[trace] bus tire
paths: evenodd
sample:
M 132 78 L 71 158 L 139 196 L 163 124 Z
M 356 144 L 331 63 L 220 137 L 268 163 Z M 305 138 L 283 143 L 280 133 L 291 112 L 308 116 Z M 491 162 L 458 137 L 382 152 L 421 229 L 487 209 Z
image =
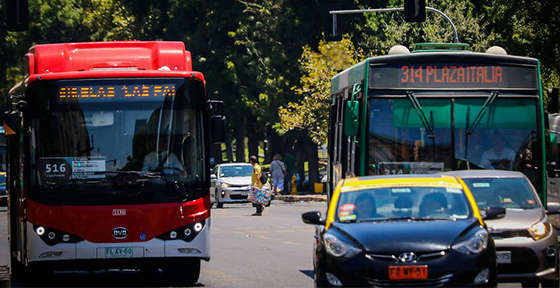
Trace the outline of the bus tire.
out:
M 166 278 L 172 280 L 174 284 L 185 285 L 191 285 L 197 283 L 200 275 L 201 265 L 201 259 L 188 259 L 184 264 L 169 266 L 163 269 L 164 274 Z M 177 283 L 180 281 L 182 283 Z

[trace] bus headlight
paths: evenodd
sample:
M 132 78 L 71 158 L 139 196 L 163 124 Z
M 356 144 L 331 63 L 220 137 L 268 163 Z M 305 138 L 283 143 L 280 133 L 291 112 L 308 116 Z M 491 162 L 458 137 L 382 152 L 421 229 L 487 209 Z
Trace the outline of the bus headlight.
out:
M 550 234 L 551 230 L 550 223 L 549 223 L 545 221 L 541 221 L 539 222 L 534 224 L 529 228 L 527 229 L 534 241 L 537 241 L 544 238 Z
M 188 242 L 192 241 L 203 229 L 205 225 L 205 221 L 200 221 L 176 228 L 172 230 L 166 232 L 155 238 L 163 240 L 176 240 L 180 239 Z
M 38 236 L 48 245 L 51 246 L 61 243 L 76 243 L 82 241 L 83 239 L 79 237 L 69 233 L 56 229 L 43 226 L 33 225 L 33 228 Z

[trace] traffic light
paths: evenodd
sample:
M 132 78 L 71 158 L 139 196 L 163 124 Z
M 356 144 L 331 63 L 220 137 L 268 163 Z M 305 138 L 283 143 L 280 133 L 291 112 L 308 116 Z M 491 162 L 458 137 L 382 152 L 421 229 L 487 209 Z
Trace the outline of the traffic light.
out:
M 405 21 L 408 22 L 424 22 L 426 18 L 426 0 L 405 0 L 404 3 Z
M 333 23 L 333 14 L 330 14 L 330 11 L 340 10 L 342 5 L 338 4 L 330 4 L 323 6 L 322 11 L 322 17 L 325 37 L 326 41 L 342 41 L 342 36 L 340 19 L 340 15 L 336 15 L 337 23 Z M 333 36 L 333 25 L 337 25 L 334 28 L 335 33 Z
M 7 16 L 6 21 L 7 31 L 24 31 L 28 30 L 29 24 L 29 19 L 28 0 L 6 0 L 6 8 Z

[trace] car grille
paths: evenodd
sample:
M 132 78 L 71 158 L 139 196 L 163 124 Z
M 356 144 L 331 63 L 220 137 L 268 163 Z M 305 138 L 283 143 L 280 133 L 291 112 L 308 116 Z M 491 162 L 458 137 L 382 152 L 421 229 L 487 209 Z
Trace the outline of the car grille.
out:
M 491 234 L 494 239 L 503 239 L 519 237 L 531 237 L 527 229 L 520 229 L 518 230 L 495 230 L 491 231 Z
M 419 261 L 433 260 L 436 259 L 440 258 L 446 255 L 448 253 L 445 251 L 441 251 L 437 252 L 433 252 L 423 253 L 414 254 L 417 256 L 416 261 L 411 262 L 411 263 L 415 263 Z M 368 253 L 370 254 L 366 254 L 366 258 L 373 260 L 389 261 L 399 263 L 403 263 L 398 261 L 398 260 L 397 256 L 401 254 L 374 254 Z
M 230 199 L 234 200 L 238 200 L 247 199 L 247 195 L 238 195 L 232 194 L 231 196 L 230 194 Z
M 512 263 L 510 264 L 498 264 L 498 274 L 508 274 L 525 273 L 529 273 L 536 272 L 538 269 L 540 264 L 537 256 L 532 249 L 528 248 L 507 248 L 498 248 L 497 251 L 511 251 Z
M 437 278 L 431 278 L 424 280 L 413 280 L 409 281 L 405 280 L 399 281 L 383 280 L 379 280 L 371 278 L 364 278 L 367 282 L 375 287 L 412 287 L 410 286 L 419 287 L 439 287 L 444 285 L 451 280 L 454 274 L 450 274 Z

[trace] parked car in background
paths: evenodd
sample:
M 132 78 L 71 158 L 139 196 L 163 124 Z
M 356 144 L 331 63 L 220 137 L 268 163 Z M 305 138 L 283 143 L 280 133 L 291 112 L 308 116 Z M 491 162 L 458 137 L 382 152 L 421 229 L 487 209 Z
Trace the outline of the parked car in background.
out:
M 496 286 L 496 260 L 494 243 L 483 221 L 504 215 L 506 209 L 497 207 L 490 208 L 483 218 L 467 187 L 454 177 L 435 175 L 398 175 L 351 178 L 341 181 L 335 189 L 325 219 L 316 211 L 304 213 L 301 218 L 305 223 L 316 225 L 316 231 L 313 256 L 315 281 L 316 286 L 398 287 L 421 286 L 431 287 L 444 286 Z
M 541 283 L 543 287 L 559 287 L 559 265 L 557 232 L 547 219 L 547 214 L 560 214 L 560 203 L 548 203 L 548 209 L 544 209 L 536 191 L 526 176 L 519 172 L 492 170 L 449 171 L 441 174 L 460 177 L 468 186 L 481 210 L 489 206 L 506 208 L 507 212 L 504 218 L 491 220 L 486 222 L 495 241 L 497 250 L 496 255 L 498 266 L 498 278 L 500 282 L 520 282 L 526 286 L 534 287 Z
M 211 187 L 210 189 L 211 203 L 215 204 L 217 208 L 222 208 L 225 203 L 238 203 L 247 202 L 247 198 L 251 187 L 251 178 L 253 169 L 252 165 L 245 163 L 227 163 L 225 164 L 219 164 L 214 167 L 211 176 Z

